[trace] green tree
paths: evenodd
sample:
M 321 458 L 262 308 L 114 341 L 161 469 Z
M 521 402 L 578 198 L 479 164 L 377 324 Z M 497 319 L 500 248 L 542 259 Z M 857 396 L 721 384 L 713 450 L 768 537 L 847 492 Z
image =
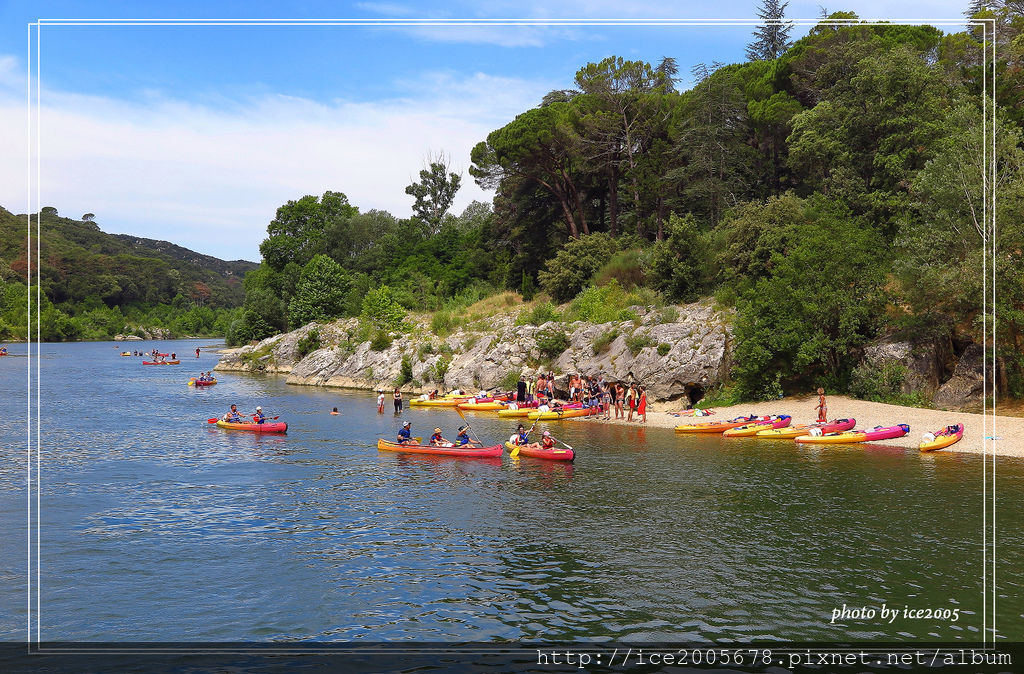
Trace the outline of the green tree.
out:
M 339 219 L 348 218 L 358 213 L 358 209 L 350 205 L 344 193 L 328 191 L 320 198 L 308 195 L 296 201 L 291 200 L 277 209 L 275 217 L 268 226 L 268 238 L 261 243 L 260 250 L 264 260 L 273 270 L 280 271 L 291 261 L 302 267 L 317 254 L 325 251 L 326 230 Z
M 420 181 L 411 184 L 405 188 L 405 193 L 414 197 L 413 213 L 428 224 L 433 232 L 439 232 L 442 220 L 447 213 L 461 184 L 461 176 L 449 170 L 450 161 L 443 154 L 429 160 L 429 168 L 419 171 Z
M 671 299 L 679 301 L 690 301 L 696 298 L 696 293 L 706 285 L 706 262 L 703 255 L 707 245 L 707 238 L 700 233 L 692 213 L 681 218 L 673 213 L 669 218 L 667 239 L 656 243 L 650 251 L 644 269 L 652 287 L 662 292 Z
M 764 23 L 754 30 L 753 34 L 755 39 L 746 47 L 746 55 L 749 60 L 771 60 L 779 57 L 793 45 L 789 37 L 793 27 L 792 22 L 784 22 L 784 12 L 789 2 L 780 4 L 778 0 L 762 0 L 762 6 L 757 12 L 758 16 Z
M 547 265 L 547 269 L 539 273 L 540 286 L 558 302 L 568 301 L 583 289 L 590 281 L 594 275 L 616 250 L 616 243 L 606 233 L 594 233 L 568 242 Z
M 394 330 L 399 328 L 405 316 L 406 312 L 394 298 L 391 288 L 386 285 L 383 285 L 366 293 L 362 305 L 362 316 L 368 320 L 375 327 L 380 330 Z
M 351 284 L 348 274 L 339 264 L 329 257 L 321 254 L 314 257 L 303 269 L 297 286 L 288 308 L 290 325 L 294 328 L 300 327 L 314 321 L 327 321 L 344 315 L 348 290 Z

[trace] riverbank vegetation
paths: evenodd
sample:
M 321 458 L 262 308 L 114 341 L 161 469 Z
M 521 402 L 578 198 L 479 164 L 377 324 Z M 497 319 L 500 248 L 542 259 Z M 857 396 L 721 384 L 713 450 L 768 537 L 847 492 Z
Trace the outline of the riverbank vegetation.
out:
M 958 344 L 982 341 L 983 326 L 995 315 L 1011 395 L 1024 396 L 1024 157 L 1021 125 L 1024 120 L 1024 17 L 999 2 L 975 8 L 997 23 L 996 230 L 983 217 L 982 29 L 945 35 L 935 27 L 860 23 L 853 13 L 835 13 L 793 45 L 778 34 L 757 35 L 748 63 L 695 65 L 693 88 L 678 91 L 678 66 L 671 57 L 654 64 L 612 57 L 582 66 L 567 89 L 552 92 L 473 148 L 470 174 L 480 185 L 496 190 L 493 207 L 475 202 L 459 216 L 447 213 L 458 182 L 439 160 L 406 191 L 417 198 L 416 218 L 400 219 L 381 211 L 360 212 L 340 191 L 302 197 L 279 208 L 261 248 L 263 265 L 246 277 L 243 314 L 230 325 L 229 339 L 236 344 L 294 328 L 312 317 L 364 316 L 379 330 L 397 329 L 404 311 L 435 311 L 433 331 L 443 336 L 465 321 L 465 307 L 491 294 L 514 289 L 527 301 L 540 291 L 550 299 L 521 312 L 521 322 L 628 320 L 629 302 L 657 306 L 707 297 L 737 311 L 734 380 L 729 396 L 760 397 L 817 385 L 879 397 L 892 390 L 891 372 L 855 371 L 858 350 L 881 335 Z M 999 251 L 993 276 L 996 291 L 983 312 L 982 256 L 986 237 Z
M 103 233 L 90 213 L 78 220 L 60 217 L 56 209 L 48 206 L 39 215 L 40 232 L 39 269 L 32 268 L 33 298 L 38 294 L 40 336 L 43 341 L 110 339 L 119 334 L 166 337 L 193 336 L 224 336 L 243 299 L 242 277 L 258 265 L 245 261 L 227 262 L 191 251 L 167 242 Z M 24 340 L 27 336 L 27 306 L 29 289 L 25 283 L 29 265 L 26 236 L 26 219 L 0 207 L 0 340 Z

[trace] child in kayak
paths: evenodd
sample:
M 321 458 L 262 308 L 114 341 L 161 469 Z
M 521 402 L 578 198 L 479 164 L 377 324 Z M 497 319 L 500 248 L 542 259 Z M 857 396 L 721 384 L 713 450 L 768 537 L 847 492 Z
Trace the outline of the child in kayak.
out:
M 542 441 L 539 443 L 536 442 L 527 444 L 526 446 L 535 449 L 542 449 L 549 450 L 554 448 L 555 443 L 549 431 L 544 431 L 542 435 Z
M 411 422 L 405 421 L 398 433 L 398 444 L 403 445 L 412 443 L 411 430 Z
M 263 414 L 261 406 L 257 406 L 255 414 L 253 416 L 253 422 L 259 424 L 263 424 L 266 418 Z
M 443 438 L 442 432 L 440 428 L 435 428 L 433 434 L 430 438 L 429 443 L 432 446 L 436 446 L 451 447 L 453 443 Z
M 518 424 L 517 433 L 512 440 L 513 444 L 519 445 L 521 446 L 529 444 L 528 433 L 522 424 Z
M 472 443 L 468 435 L 468 426 L 460 426 L 459 429 L 455 444 L 458 446 L 464 446 Z

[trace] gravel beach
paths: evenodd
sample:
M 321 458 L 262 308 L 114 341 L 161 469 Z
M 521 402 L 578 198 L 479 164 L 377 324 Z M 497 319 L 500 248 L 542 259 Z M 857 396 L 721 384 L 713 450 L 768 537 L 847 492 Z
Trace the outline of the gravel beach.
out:
M 925 432 L 933 432 L 953 423 L 963 423 L 965 428 L 963 439 L 942 451 L 955 451 L 979 454 L 983 453 L 1024 458 L 1024 418 L 1011 416 L 998 416 L 907 407 L 859 400 L 837 395 L 827 397 L 829 419 L 844 418 L 856 418 L 856 430 L 905 423 L 910 425 L 911 432 L 902 438 L 876 442 L 876 444 L 917 449 Z M 671 414 L 680 410 L 679 403 L 655 403 L 648 405 L 647 426 L 671 428 L 691 421 L 724 420 L 747 414 L 791 414 L 794 424 L 814 422 L 816 415 L 817 395 L 787 397 L 776 401 L 748 403 L 731 407 L 714 407 L 715 415 L 707 418 L 682 417 Z M 581 421 L 592 422 L 630 424 L 621 420 L 603 421 L 592 417 Z M 985 440 L 986 436 L 997 439 Z

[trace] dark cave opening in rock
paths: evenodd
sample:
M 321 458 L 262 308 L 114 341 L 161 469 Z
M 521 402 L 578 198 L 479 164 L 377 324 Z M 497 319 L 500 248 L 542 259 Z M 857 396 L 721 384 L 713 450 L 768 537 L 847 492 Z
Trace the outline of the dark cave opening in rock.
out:
M 684 395 L 685 395 L 690 407 L 692 407 L 697 404 L 700 400 L 704 398 L 705 394 L 704 388 L 702 386 L 695 384 L 687 384 L 684 390 Z

